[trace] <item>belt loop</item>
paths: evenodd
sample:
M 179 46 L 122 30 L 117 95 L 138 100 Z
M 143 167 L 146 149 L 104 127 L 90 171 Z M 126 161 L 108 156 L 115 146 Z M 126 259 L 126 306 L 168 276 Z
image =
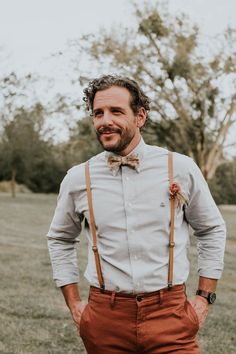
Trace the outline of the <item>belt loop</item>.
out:
M 183 283 L 184 291 L 186 298 L 187 296 L 187 292 L 186 283 Z
M 90 285 L 89 292 L 88 300 L 90 300 L 91 295 L 92 291 L 92 287 Z
M 162 304 L 163 300 L 163 293 L 162 288 L 159 293 L 160 305 Z
M 115 299 L 116 292 L 114 291 L 113 290 L 111 296 L 110 300 L 111 308 L 113 308 L 114 307 Z
M 103 283 L 100 287 L 100 292 L 103 293 L 105 292 L 105 287 Z

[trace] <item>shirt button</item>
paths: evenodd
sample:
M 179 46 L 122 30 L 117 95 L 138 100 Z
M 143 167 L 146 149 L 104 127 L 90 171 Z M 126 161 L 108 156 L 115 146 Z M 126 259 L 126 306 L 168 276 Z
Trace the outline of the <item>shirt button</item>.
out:
M 134 260 L 137 260 L 138 259 L 137 255 L 134 255 Z
M 131 207 L 132 207 L 132 203 L 129 203 L 128 206 Z
M 126 177 L 126 180 L 129 181 L 129 177 Z

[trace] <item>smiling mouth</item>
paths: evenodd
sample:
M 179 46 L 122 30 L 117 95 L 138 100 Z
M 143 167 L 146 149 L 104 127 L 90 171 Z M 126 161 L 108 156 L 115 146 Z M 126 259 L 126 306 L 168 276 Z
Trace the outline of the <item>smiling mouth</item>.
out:
M 120 134 L 120 132 L 119 131 L 109 130 L 100 130 L 102 131 L 98 132 L 100 136 L 110 136 L 114 134 Z
M 119 134 L 116 132 L 103 132 L 105 133 L 101 133 L 101 135 L 106 135 Z

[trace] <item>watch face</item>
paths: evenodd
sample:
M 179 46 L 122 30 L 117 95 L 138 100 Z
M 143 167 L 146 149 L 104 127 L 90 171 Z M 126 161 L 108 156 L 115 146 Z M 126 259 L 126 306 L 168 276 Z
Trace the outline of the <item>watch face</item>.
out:
M 213 304 L 215 302 L 216 298 L 216 294 L 214 293 L 210 293 L 208 299 L 210 304 Z

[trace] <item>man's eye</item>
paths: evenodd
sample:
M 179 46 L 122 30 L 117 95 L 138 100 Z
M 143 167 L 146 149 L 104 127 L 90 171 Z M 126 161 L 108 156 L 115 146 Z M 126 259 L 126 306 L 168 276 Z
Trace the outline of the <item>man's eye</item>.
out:
M 120 114 L 123 113 L 119 110 L 112 110 L 112 113 L 116 114 Z
M 94 113 L 94 117 L 101 117 L 102 116 L 102 112 L 100 111 L 101 112 L 96 112 Z

